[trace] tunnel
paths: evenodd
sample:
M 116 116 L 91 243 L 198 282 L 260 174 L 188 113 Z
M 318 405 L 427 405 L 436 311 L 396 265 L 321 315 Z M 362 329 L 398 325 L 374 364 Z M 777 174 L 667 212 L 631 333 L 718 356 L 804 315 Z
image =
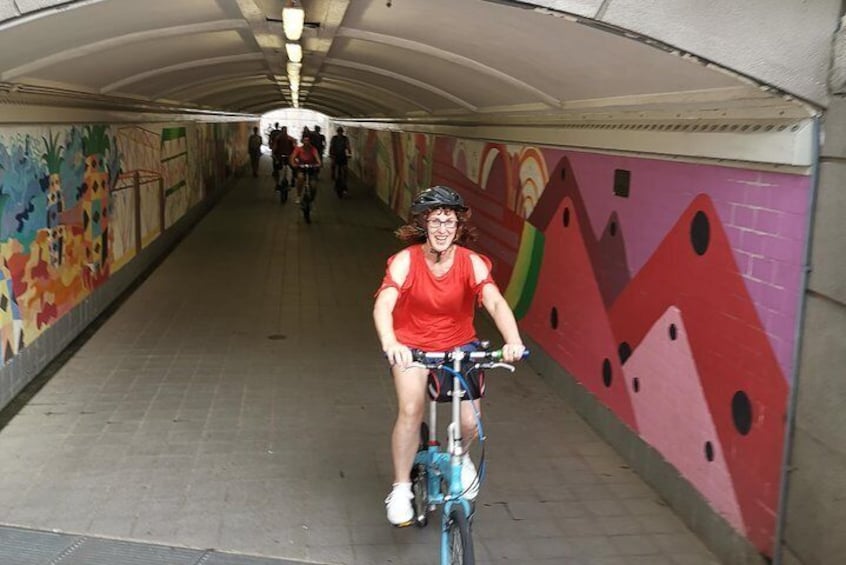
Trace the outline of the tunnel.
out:
M 0 3 L 0 455 L 0 563 L 277 563 L 434 563 L 438 560 L 439 526 L 394 529 L 386 522 L 383 500 L 391 485 L 391 430 L 399 406 L 374 324 L 372 308 L 389 260 L 405 246 L 394 233 L 409 220 L 412 201 L 426 187 L 448 186 L 463 196 L 478 238 L 467 247 L 490 261 L 491 282 L 505 298 L 531 355 L 513 373 L 489 371 L 483 407 L 485 479 L 472 522 L 477 563 L 694 563 L 831 565 L 845 554 L 846 445 L 843 440 L 846 354 L 846 262 L 842 259 L 846 125 L 843 4 L 835 0 L 796 3 L 650 0 L 14 0 Z M 280 202 L 267 125 L 277 121 L 295 131 L 321 123 L 326 143 L 342 131 L 349 144 L 349 193 L 334 193 L 325 150 L 312 217 L 302 217 L 293 198 Z M 482 307 L 476 314 L 478 337 L 503 345 L 496 323 Z M 247 144 L 256 127 L 263 147 L 254 177 Z

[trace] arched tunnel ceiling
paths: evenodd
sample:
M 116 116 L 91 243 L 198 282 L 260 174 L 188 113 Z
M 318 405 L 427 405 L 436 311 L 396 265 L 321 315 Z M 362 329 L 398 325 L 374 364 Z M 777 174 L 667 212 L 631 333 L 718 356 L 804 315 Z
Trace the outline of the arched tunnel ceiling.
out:
M 762 111 L 787 105 L 783 97 L 691 57 L 560 14 L 484 0 L 394 0 L 389 8 L 385 0 L 303 0 L 307 21 L 320 25 L 303 31 L 304 54 L 300 105 L 335 117 L 411 120 L 496 122 L 510 117 L 540 121 L 571 112 L 695 111 L 722 109 L 737 112 Z M 0 93 L 5 101 L 53 100 L 57 104 L 211 114 L 256 114 L 290 105 L 283 34 L 280 19 L 283 0 L 88 0 L 73 2 L 16 2 L 18 8 L 0 7 Z M 34 5 L 33 12 L 18 12 L 25 5 Z

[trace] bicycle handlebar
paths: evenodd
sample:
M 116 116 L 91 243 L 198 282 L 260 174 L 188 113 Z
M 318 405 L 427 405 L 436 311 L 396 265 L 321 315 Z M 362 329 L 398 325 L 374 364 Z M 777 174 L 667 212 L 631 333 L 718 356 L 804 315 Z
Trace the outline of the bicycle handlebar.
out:
M 294 165 L 294 166 L 300 169 L 315 169 L 320 167 L 320 166 L 316 164 L 304 163 L 298 163 Z
M 412 355 L 414 361 L 428 368 L 436 368 L 453 361 L 454 351 L 444 352 L 428 352 L 417 349 L 411 349 Z M 490 351 L 486 350 L 469 352 L 462 352 L 463 360 L 480 363 L 485 366 L 486 363 L 496 363 L 501 362 L 503 358 L 502 349 Z M 529 350 L 525 349 L 520 359 L 526 359 L 529 355 Z

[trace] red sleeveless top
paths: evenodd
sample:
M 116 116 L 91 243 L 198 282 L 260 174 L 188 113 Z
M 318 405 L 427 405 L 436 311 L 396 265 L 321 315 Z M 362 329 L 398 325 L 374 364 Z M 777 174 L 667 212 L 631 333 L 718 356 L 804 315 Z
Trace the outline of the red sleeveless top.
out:
M 491 262 L 486 256 L 476 253 L 488 266 L 488 277 L 477 285 L 470 256 L 472 252 L 466 248 L 456 245 L 453 264 L 447 273 L 440 277 L 435 276 L 426 264 L 422 245 L 414 245 L 406 249 L 410 252 L 409 272 L 401 288 L 392 278 L 388 269 L 377 294 L 387 287 L 396 288 L 400 293 L 393 312 L 394 333 L 399 342 L 410 347 L 431 351 L 446 351 L 477 339 L 473 323 L 475 300 L 481 301 L 481 291 L 485 284 L 495 284 L 490 276 Z M 396 256 L 388 259 L 388 267 Z

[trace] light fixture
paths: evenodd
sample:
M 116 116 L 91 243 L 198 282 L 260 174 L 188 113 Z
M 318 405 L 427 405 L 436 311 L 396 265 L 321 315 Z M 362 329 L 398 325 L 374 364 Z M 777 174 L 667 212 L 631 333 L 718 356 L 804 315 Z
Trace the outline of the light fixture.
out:
M 282 13 L 284 34 L 289 41 L 298 41 L 301 37 L 305 21 L 303 8 L 297 5 L 295 1 L 291 0 L 283 9 Z
M 297 63 L 289 62 L 286 66 L 287 73 L 289 77 L 293 75 L 299 76 L 302 67 L 302 63 Z
M 289 61 L 295 63 L 301 63 L 303 54 L 301 45 L 298 43 L 287 42 L 285 47 L 287 55 Z
M 300 85 L 298 81 L 294 82 L 293 80 L 289 85 L 291 92 L 296 92 L 298 93 Z

